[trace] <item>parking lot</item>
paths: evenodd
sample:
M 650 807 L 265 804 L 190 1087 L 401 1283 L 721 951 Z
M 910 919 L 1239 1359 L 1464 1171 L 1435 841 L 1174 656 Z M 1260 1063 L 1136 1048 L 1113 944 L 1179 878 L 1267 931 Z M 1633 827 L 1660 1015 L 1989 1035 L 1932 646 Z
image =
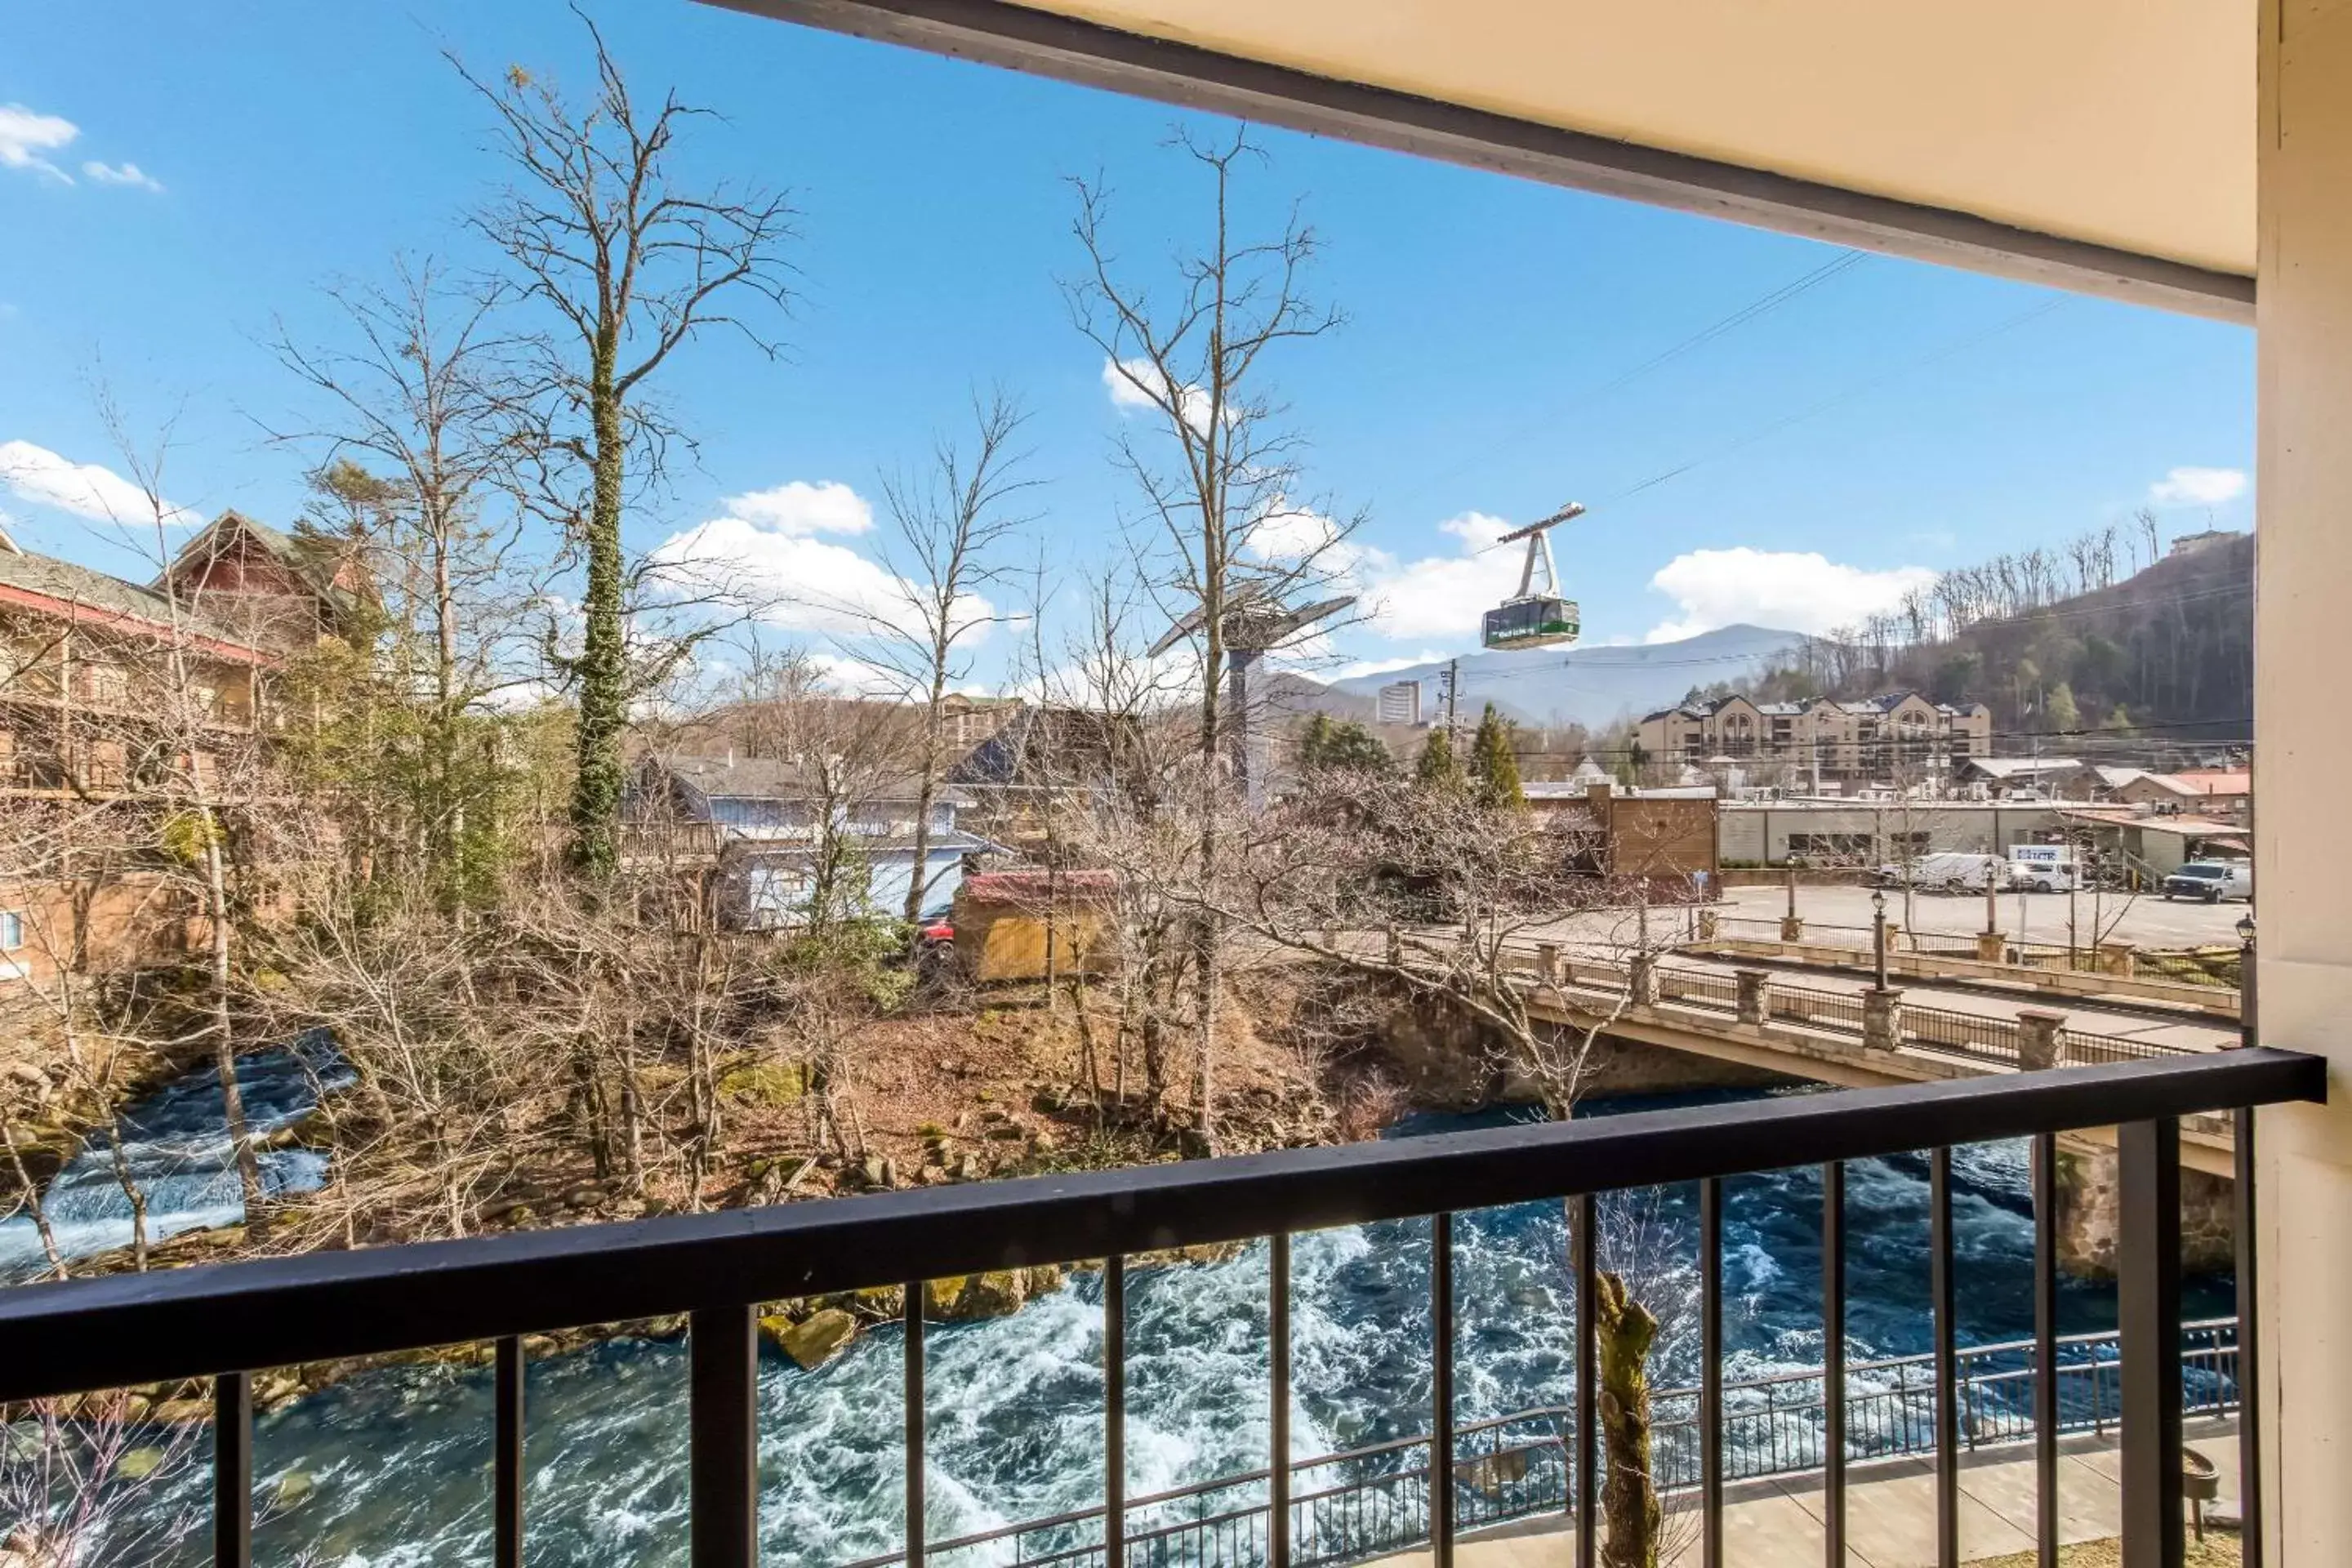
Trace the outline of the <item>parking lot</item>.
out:
M 1999 895 L 1999 927 L 2014 940 L 2057 944 L 2068 943 L 2070 917 L 2079 942 L 2091 942 L 2095 915 L 2106 939 L 2154 949 L 2234 945 L 2240 941 L 2235 927 L 2249 907 L 2240 900 L 2217 904 L 2164 900 L 2160 894 L 2084 893 L 2004 892 Z M 1885 892 L 1887 918 L 1921 932 L 1966 936 L 1985 929 L 1985 901 L 1983 894 L 1911 892 L 1906 918 L 1905 892 L 1895 888 Z M 1872 890 L 1864 887 L 1799 887 L 1797 912 L 1811 925 L 1868 929 L 1873 921 Z M 1742 918 L 1777 921 L 1786 910 L 1786 889 L 1775 886 L 1732 889 L 1726 893 L 1722 912 Z

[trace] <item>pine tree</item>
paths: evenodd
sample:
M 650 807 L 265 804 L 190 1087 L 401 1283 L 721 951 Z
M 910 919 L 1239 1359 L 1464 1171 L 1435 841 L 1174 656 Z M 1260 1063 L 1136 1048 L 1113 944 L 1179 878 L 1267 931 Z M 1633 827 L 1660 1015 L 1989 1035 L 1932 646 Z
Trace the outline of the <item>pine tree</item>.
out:
M 1297 749 L 1298 766 L 1302 772 L 1311 772 L 1328 763 L 1332 733 L 1330 722 L 1327 715 L 1318 711 L 1310 717 L 1299 739 Z
M 1433 726 L 1416 764 L 1416 780 L 1423 785 L 1445 788 L 1459 788 L 1464 782 L 1461 768 L 1454 753 L 1447 730 L 1441 726 Z
M 1328 768 L 1385 775 L 1393 771 L 1394 760 L 1383 742 L 1360 721 L 1345 721 L 1329 726 L 1319 752 L 1319 764 Z
M 2073 731 L 2081 726 L 2079 708 L 2069 682 L 2062 680 L 2049 689 L 2044 704 L 2045 727 L 2054 732 Z
M 1525 805 L 1525 798 L 1510 740 L 1510 726 L 1500 716 L 1492 703 L 1487 703 L 1473 739 L 1468 772 L 1479 803 L 1491 807 Z

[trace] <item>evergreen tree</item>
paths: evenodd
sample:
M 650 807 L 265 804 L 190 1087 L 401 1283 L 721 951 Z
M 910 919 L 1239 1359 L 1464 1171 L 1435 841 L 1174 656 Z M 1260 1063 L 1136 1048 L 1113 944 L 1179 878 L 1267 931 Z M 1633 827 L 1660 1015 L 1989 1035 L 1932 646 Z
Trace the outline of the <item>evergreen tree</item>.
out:
M 1416 780 L 1423 785 L 1445 788 L 1459 788 L 1464 781 L 1461 767 L 1454 755 L 1446 729 L 1442 726 L 1433 726 L 1416 763 Z
M 1499 715 L 1492 703 L 1487 703 L 1474 736 L 1467 773 L 1481 804 L 1491 807 L 1525 805 L 1525 798 L 1510 740 L 1510 725 Z
M 2079 728 L 2081 723 L 2078 705 L 2069 682 L 2061 680 L 2048 689 L 2044 704 L 2045 727 L 2052 731 L 2071 731 Z
M 1341 769 L 1384 775 L 1394 770 L 1394 760 L 1384 743 L 1360 721 L 1345 721 L 1327 727 L 1319 753 L 1319 765 L 1331 769 Z
M 1302 772 L 1313 772 L 1328 763 L 1333 729 L 1327 715 L 1318 711 L 1310 717 L 1300 736 L 1297 747 L 1298 764 Z

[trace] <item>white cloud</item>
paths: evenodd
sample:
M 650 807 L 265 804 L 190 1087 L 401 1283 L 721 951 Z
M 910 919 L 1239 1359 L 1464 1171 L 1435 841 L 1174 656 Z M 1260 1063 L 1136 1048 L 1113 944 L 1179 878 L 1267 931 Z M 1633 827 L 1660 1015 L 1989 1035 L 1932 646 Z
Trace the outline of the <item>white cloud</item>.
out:
M 1503 519 L 1470 510 L 1439 523 L 1438 530 L 1458 541 L 1456 552 L 1405 561 L 1375 547 L 1364 547 L 1357 569 L 1374 630 L 1390 638 L 1472 638 L 1477 634 L 1484 613 L 1517 591 L 1523 557 L 1518 548 L 1496 549 L 1494 542 L 1513 526 Z
M 23 440 L 0 441 L 0 485 L 26 501 L 60 510 L 89 520 L 128 525 L 152 526 L 159 507 L 140 486 L 99 464 L 77 464 L 54 452 Z M 202 520 L 185 509 L 163 501 L 163 521 L 169 526 L 193 526 Z
M 1106 356 L 1100 376 L 1115 407 L 1124 410 L 1142 410 L 1158 406 L 1154 395 L 1165 383 L 1149 360 L 1139 358 L 1121 361 Z
M 862 534 L 874 527 L 873 506 L 844 482 L 827 480 L 812 483 L 795 480 L 768 489 L 723 498 L 720 504 L 726 516 L 789 536 L 801 537 L 822 532 Z
M 1832 562 L 1817 552 L 1766 552 L 1744 547 L 1692 551 L 1677 557 L 1654 574 L 1650 586 L 1677 601 L 1680 616 L 1654 626 L 1645 639 L 1653 643 L 1676 640 L 1729 625 L 1745 624 L 1812 634 L 1858 623 L 1871 614 L 1893 608 L 1906 592 L 1935 582 L 1937 573 L 1916 565 L 1875 572 Z
M 1117 360 L 1106 356 L 1100 376 L 1115 408 L 1123 413 L 1158 411 L 1171 400 L 1181 410 L 1188 424 L 1197 432 L 1207 421 L 1206 394 L 1200 386 L 1188 384 L 1179 389 L 1173 400 L 1170 396 L 1167 380 L 1149 359 L 1140 357 Z
M 651 552 L 651 559 L 684 585 L 747 607 L 773 626 L 856 637 L 908 615 L 908 584 L 849 546 L 811 536 L 816 532 L 861 533 L 872 528 L 872 507 L 844 483 L 794 481 L 726 500 L 727 514 L 667 539 Z M 994 613 L 986 601 L 971 595 L 957 608 L 960 618 L 982 621 Z M 984 627 L 969 634 L 968 642 L 985 635 Z
M 136 163 L 128 162 L 114 166 L 93 160 L 85 162 L 81 166 L 83 174 L 100 184 L 131 186 L 160 194 L 164 188 L 161 182 L 141 169 Z
M 38 113 L 21 104 L 0 105 L 0 167 L 23 169 L 71 184 L 71 177 L 43 155 L 64 148 L 79 136 L 79 127 L 60 117 Z
M 2167 507 L 2213 506 L 2236 499 L 2247 489 L 2248 475 L 2239 468 L 2182 466 L 2170 468 L 2165 477 L 2149 487 L 2148 500 L 2155 505 Z

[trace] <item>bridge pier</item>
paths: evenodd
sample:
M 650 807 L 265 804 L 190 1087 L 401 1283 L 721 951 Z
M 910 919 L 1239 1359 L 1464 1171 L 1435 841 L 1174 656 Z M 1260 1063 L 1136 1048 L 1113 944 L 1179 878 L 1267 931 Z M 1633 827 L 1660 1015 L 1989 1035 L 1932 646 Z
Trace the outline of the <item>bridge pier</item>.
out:
M 1864 1025 L 1863 1044 L 1865 1050 L 1894 1051 L 1900 1046 L 1902 990 L 1890 988 L 1883 990 L 1874 988 L 1863 993 Z
M 2105 1280 L 2116 1277 L 2120 1186 L 2118 1153 L 2112 1144 L 2079 1142 L 2069 1138 L 2061 1145 L 2056 1173 L 2057 1199 L 2055 1219 L 2060 1267 L 2070 1276 Z M 2180 1172 L 2180 1220 L 2183 1270 L 2189 1272 L 2219 1272 L 2234 1264 L 2234 1193 L 2231 1179 L 2186 1166 Z

